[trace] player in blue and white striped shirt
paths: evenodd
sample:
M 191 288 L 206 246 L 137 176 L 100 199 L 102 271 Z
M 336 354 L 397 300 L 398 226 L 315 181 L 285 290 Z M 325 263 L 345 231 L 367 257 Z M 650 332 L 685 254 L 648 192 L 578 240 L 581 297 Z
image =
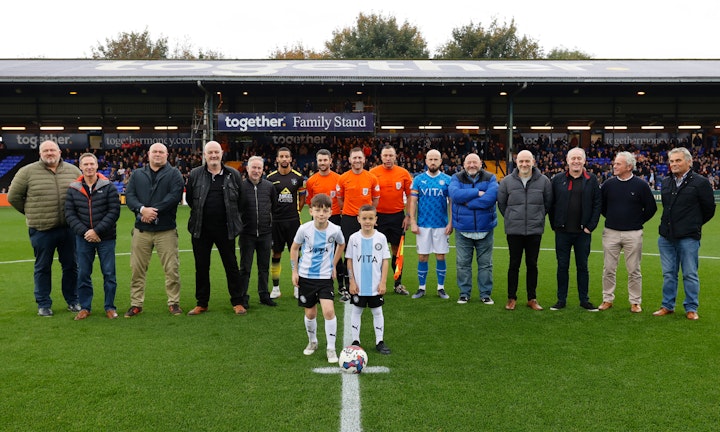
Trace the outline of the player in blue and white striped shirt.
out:
M 359 345 L 362 313 L 365 307 L 369 307 L 372 313 L 376 339 L 376 350 L 382 354 L 390 354 L 390 349 L 384 344 L 384 316 L 382 310 L 389 266 L 390 252 L 385 235 L 375 229 L 377 221 L 377 210 L 371 205 L 365 205 L 360 208 L 357 218 L 361 226 L 361 230 L 351 235 L 346 247 L 345 256 L 347 260 L 347 270 L 350 283 L 349 287 L 352 305 L 351 322 L 353 345 Z
M 329 363 L 338 363 L 335 347 L 337 328 L 337 321 L 334 309 L 334 289 L 333 280 L 336 276 L 336 266 L 345 247 L 345 241 L 340 227 L 330 222 L 332 203 L 331 198 L 325 194 L 318 194 L 311 199 L 310 210 L 313 221 L 305 223 L 297 230 L 290 251 L 293 284 L 299 288 L 298 304 L 305 308 L 304 322 L 309 342 L 303 354 L 310 355 L 318 349 L 317 328 L 317 304 L 320 303 L 325 321 L 325 329 L 327 344 L 327 358 Z

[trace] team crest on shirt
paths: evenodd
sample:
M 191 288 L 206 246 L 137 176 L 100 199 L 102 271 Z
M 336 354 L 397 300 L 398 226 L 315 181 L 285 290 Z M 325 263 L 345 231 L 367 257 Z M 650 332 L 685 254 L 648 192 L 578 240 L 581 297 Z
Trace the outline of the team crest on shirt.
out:
M 445 185 L 445 181 L 444 180 L 440 180 L 439 183 L 441 186 Z
M 401 190 L 402 188 L 402 182 L 396 182 L 395 184 L 396 190 Z
M 369 193 L 369 188 L 363 188 L 362 190 L 362 194 L 363 196 L 367 196 Z
M 328 239 L 328 243 L 334 243 L 335 241 L 335 237 L 329 237 Z
M 375 249 L 375 250 L 379 251 L 382 250 L 383 246 L 381 243 L 376 243 L 374 247 Z
M 293 178 L 290 181 L 293 186 L 297 185 L 298 183 L 297 179 Z
M 332 192 L 331 190 L 329 195 L 331 199 L 332 199 L 336 197 L 336 191 L 333 190 Z

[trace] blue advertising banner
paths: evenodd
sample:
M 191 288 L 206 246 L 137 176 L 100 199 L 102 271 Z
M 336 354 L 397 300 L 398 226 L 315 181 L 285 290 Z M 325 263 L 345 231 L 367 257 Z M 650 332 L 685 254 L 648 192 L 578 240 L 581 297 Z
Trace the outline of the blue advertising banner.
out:
M 22 134 L 4 133 L 2 136 L 2 141 L 7 149 L 21 150 L 38 149 L 41 143 L 48 140 L 55 141 L 59 146 L 61 150 L 64 149 L 82 150 L 89 147 L 87 134 L 50 133 L 34 134 Z
M 326 132 L 370 133 L 374 132 L 374 113 L 350 113 L 344 112 L 342 113 L 236 113 L 218 114 L 218 131 L 225 132 L 242 132 L 246 133 L 259 132 Z

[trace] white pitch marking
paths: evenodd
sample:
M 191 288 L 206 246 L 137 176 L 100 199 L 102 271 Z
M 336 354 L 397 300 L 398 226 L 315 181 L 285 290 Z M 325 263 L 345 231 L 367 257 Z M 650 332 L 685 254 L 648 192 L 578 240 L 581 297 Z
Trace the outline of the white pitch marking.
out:
M 325 367 L 323 368 L 314 368 L 312 371 L 319 374 L 336 374 L 345 373 L 338 367 Z M 390 369 L 384 366 L 375 366 L 371 367 L 366 367 L 363 369 L 361 374 L 374 373 L 389 373 Z M 351 375 L 350 373 L 346 375 Z

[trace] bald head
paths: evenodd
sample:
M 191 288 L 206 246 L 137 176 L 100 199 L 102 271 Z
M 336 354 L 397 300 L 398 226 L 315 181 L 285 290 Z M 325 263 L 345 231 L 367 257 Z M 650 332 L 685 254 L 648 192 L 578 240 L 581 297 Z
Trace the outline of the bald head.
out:
M 48 167 L 53 169 L 59 165 L 61 154 L 60 149 L 57 143 L 53 141 L 48 140 L 41 143 L 39 149 L 40 158 L 43 163 Z
M 164 144 L 158 142 L 151 145 L 148 152 L 148 156 L 150 168 L 156 171 L 167 164 L 168 157 L 168 153 L 167 148 Z
M 209 141 L 205 145 L 203 154 L 208 168 L 211 172 L 219 171 L 221 168 L 222 157 L 223 153 L 221 145 L 215 141 Z
M 440 152 L 436 150 L 431 150 L 426 153 L 426 157 L 425 162 L 428 167 L 428 171 L 432 174 L 438 173 L 440 167 L 442 163 L 442 160 Z
M 475 176 L 479 172 L 481 168 L 481 161 L 480 156 L 474 153 L 471 153 L 466 156 L 463 166 L 467 174 L 471 176 Z
M 516 159 L 516 163 L 520 177 L 525 178 L 529 178 L 532 174 L 532 169 L 534 165 L 535 160 L 533 155 L 530 151 L 526 150 L 521 150 L 517 155 Z

